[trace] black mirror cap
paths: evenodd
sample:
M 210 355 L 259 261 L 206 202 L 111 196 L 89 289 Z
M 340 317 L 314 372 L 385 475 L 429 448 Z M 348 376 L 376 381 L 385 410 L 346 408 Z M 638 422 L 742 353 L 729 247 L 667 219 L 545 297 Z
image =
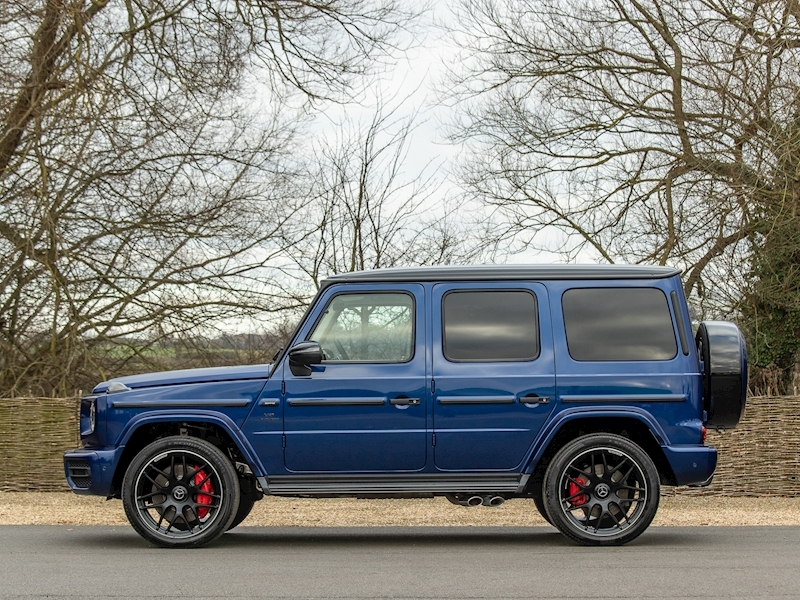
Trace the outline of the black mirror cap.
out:
M 293 346 L 288 353 L 290 370 L 296 376 L 310 376 L 312 371 L 310 366 L 314 364 L 320 364 L 324 358 L 320 343 L 313 341 L 306 341 Z

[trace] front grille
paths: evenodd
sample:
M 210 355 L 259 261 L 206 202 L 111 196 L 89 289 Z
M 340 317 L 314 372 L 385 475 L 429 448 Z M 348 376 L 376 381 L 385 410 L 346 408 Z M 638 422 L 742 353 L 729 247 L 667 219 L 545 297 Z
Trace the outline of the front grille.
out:
M 77 460 L 69 460 L 67 465 L 69 476 L 76 488 L 89 488 L 92 482 L 90 465 L 88 461 L 79 459 Z

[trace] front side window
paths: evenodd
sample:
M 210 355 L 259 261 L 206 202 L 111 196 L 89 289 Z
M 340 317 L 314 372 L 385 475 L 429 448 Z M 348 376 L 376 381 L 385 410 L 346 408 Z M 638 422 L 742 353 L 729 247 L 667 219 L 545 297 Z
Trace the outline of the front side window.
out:
M 308 338 L 321 344 L 326 362 L 370 362 L 397 363 L 410 361 L 413 355 L 414 331 L 413 325 L 414 303 L 411 295 L 404 293 L 369 293 L 365 294 L 341 294 L 334 297 Z
M 459 291 L 446 293 L 443 300 L 443 345 L 445 357 L 451 361 L 495 362 L 500 361 L 530 361 L 539 356 L 538 326 L 536 298 L 531 292 L 519 290 L 497 290 L 493 291 Z
M 567 290 L 563 295 L 562 302 L 568 347 L 571 358 L 578 361 L 646 361 L 669 360 L 677 355 L 677 345 L 670 313 L 665 294 L 660 290 L 653 288 L 583 288 Z

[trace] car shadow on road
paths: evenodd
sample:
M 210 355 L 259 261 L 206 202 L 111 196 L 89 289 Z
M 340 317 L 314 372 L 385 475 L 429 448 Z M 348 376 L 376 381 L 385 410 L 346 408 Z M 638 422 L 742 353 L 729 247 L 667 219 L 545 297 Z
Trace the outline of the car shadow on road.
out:
M 255 527 L 241 526 L 205 547 L 211 549 L 287 547 L 298 548 L 318 546 L 347 548 L 356 546 L 381 548 L 423 545 L 444 548 L 464 547 L 485 549 L 499 546 L 516 546 L 528 548 L 572 548 L 576 550 L 594 551 L 604 549 L 577 545 L 551 527 L 352 527 Z M 69 529 L 68 544 L 73 548 L 83 545 L 96 547 L 100 545 L 108 550 L 135 547 L 156 548 L 137 535 L 132 529 L 121 527 L 97 527 L 87 526 Z M 659 527 L 648 530 L 633 542 L 618 548 L 639 550 L 650 547 L 679 546 L 695 546 L 701 543 L 700 529 L 687 527 Z

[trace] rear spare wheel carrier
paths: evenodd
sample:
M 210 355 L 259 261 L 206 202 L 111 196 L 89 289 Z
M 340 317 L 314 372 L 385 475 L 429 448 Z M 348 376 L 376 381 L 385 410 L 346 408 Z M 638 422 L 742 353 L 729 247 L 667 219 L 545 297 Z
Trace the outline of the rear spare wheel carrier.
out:
M 703 366 L 703 407 L 707 414 L 707 426 L 719 428 L 731 428 L 737 425 L 745 409 L 747 382 L 747 360 L 744 338 L 736 325 L 730 322 L 720 321 L 704 321 L 699 326 L 696 337 L 698 353 Z

